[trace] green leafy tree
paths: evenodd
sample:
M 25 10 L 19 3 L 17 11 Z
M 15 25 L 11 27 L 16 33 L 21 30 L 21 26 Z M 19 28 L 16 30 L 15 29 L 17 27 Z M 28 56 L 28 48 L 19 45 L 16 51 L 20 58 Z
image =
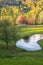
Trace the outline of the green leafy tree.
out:
M 10 24 L 8 20 L 4 20 L 3 22 L 0 22 L 0 27 L 1 31 L 0 35 L 1 34 L 0 40 L 1 39 L 6 42 L 7 48 L 8 50 L 8 45 L 10 38 L 9 34 L 10 34 L 9 28 L 10 30 Z

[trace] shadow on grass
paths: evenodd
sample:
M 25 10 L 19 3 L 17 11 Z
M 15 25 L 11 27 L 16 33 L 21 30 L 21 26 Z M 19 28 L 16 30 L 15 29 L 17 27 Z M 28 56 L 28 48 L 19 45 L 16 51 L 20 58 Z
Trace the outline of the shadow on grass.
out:
M 0 58 L 12 58 L 17 56 L 15 55 L 21 52 L 27 52 L 25 50 L 17 48 L 16 46 L 8 46 L 8 50 L 6 45 L 0 45 Z

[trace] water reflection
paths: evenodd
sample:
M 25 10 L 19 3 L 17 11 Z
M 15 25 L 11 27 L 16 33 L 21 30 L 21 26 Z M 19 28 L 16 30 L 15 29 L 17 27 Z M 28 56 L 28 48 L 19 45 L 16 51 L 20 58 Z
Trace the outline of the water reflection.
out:
M 37 42 L 39 40 L 43 39 L 43 34 L 34 34 L 36 35 L 32 35 L 29 39 L 30 41 Z

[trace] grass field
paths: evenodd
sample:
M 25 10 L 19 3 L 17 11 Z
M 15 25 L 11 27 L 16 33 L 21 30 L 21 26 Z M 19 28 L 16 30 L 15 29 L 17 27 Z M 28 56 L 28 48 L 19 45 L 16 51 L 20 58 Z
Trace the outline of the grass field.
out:
M 43 44 L 43 40 L 38 41 L 38 42 L 42 48 L 42 50 L 38 51 L 30 52 L 28 52 L 22 49 L 16 48 L 15 43 L 13 41 L 9 43 L 9 49 L 6 49 L 6 43 L 0 40 L 0 65 L 43 65 Z M 18 29 L 19 31 L 18 32 L 19 38 L 18 36 L 19 39 L 26 35 L 30 35 L 38 33 L 41 33 L 39 34 L 43 33 L 43 27 L 37 27 L 39 28 L 35 27 L 19 27 Z

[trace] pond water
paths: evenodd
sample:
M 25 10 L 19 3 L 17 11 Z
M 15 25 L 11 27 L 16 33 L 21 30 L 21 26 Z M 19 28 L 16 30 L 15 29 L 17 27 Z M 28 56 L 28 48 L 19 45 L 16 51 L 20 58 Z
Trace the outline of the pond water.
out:
M 20 48 L 24 49 L 28 51 L 37 51 L 42 49 L 40 45 L 38 43 L 39 40 L 43 39 L 43 34 L 35 34 L 31 36 L 30 37 L 27 42 L 23 39 L 21 39 L 16 42 L 16 46 Z

